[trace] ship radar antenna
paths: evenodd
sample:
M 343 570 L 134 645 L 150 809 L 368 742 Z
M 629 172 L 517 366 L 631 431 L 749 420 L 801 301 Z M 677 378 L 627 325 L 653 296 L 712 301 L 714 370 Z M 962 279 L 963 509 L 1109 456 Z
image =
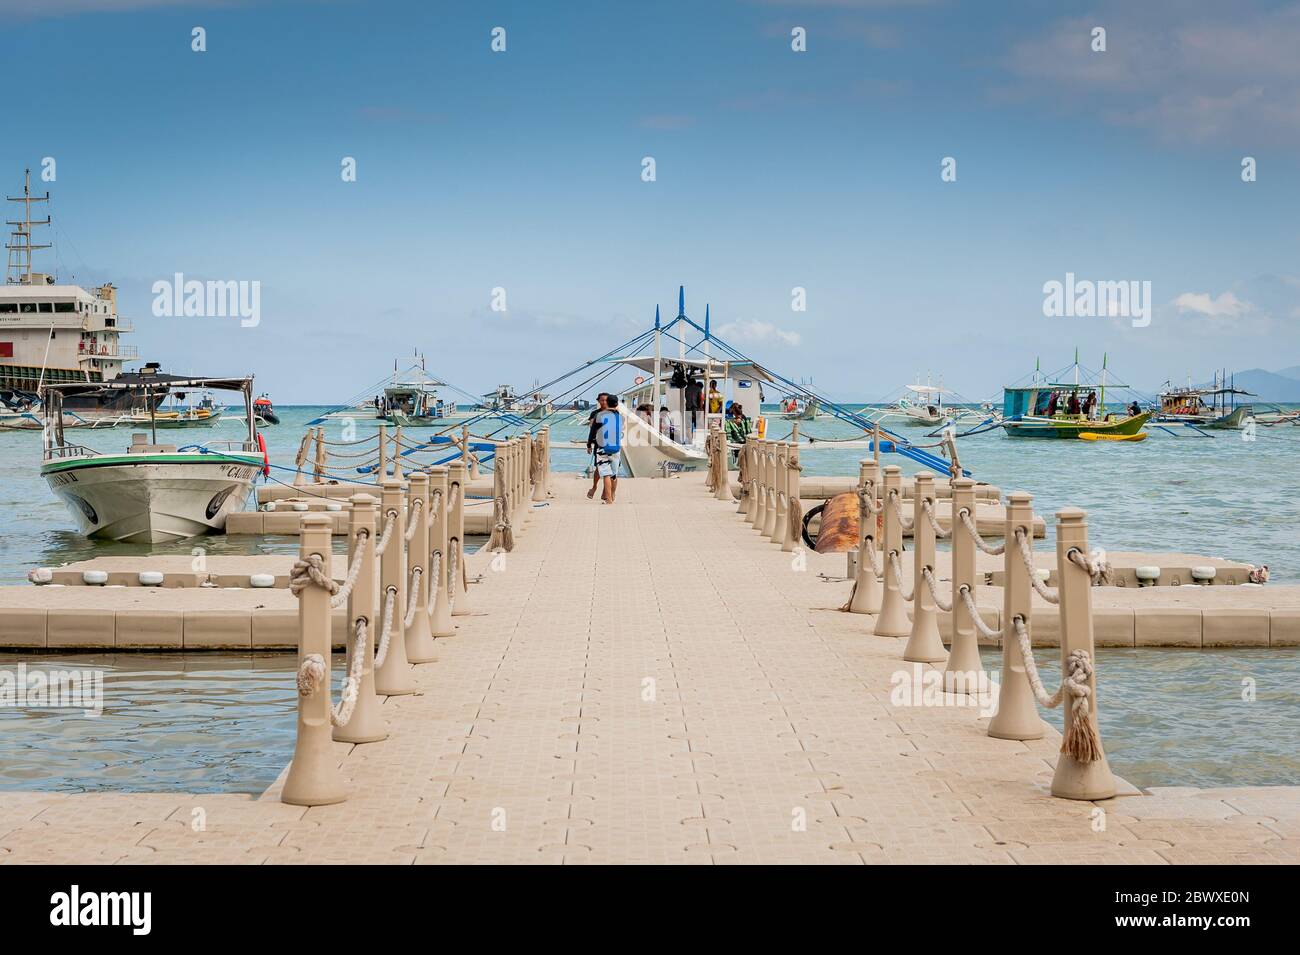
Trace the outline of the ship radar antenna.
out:
M 51 221 L 48 215 L 44 221 L 31 219 L 31 203 L 49 202 L 49 191 L 43 196 L 32 196 L 30 189 L 30 169 L 25 169 L 23 196 L 17 197 L 6 197 L 7 201 L 24 203 L 24 211 L 22 220 L 6 220 L 6 224 L 15 227 L 11 233 L 11 241 L 5 245 L 8 252 L 6 284 L 33 284 L 32 251 L 51 248 L 48 244 L 32 245 L 32 227 L 40 225 L 49 226 Z

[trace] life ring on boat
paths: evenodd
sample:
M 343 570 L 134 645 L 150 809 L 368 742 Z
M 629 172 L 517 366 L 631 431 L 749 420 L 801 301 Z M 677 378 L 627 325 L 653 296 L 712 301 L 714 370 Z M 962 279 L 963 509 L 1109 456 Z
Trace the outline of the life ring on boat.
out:
M 760 416 L 757 420 L 756 425 L 756 434 L 759 439 L 765 438 L 766 428 L 766 419 Z
M 264 437 L 260 431 L 255 432 L 257 446 L 263 456 L 263 462 L 262 473 L 264 477 L 269 477 L 270 470 L 269 461 L 269 455 Z
M 644 376 L 637 376 L 634 380 L 634 385 L 640 385 L 644 383 L 646 379 Z

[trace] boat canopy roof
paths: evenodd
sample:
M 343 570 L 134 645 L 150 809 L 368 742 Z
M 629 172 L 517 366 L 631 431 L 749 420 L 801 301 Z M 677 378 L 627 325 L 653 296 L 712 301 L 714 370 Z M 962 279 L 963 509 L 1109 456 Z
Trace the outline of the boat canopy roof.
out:
M 905 386 L 908 390 L 920 395 L 943 395 L 952 393 L 942 387 L 936 386 L 914 384 L 910 384 Z
M 197 378 L 159 373 L 155 375 L 124 375 L 106 382 L 49 383 L 43 384 L 43 391 L 56 392 L 62 395 L 81 395 L 114 392 L 143 392 L 147 390 L 157 390 L 161 385 L 169 389 L 191 389 L 200 388 L 217 390 L 241 391 L 251 387 L 254 380 L 253 376 L 233 378 Z
M 721 372 L 725 369 L 743 372 L 747 377 L 775 384 L 775 379 L 764 367 L 751 360 L 726 361 L 715 359 L 707 360 L 664 356 L 660 360 L 661 372 L 670 371 L 674 365 L 681 365 L 686 368 L 696 370 L 702 373 L 707 369 L 717 377 L 721 377 Z M 626 358 L 610 359 L 611 363 L 627 365 L 652 374 L 655 366 L 655 356 L 635 356 Z
M 1240 395 L 1257 397 L 1257 395 L 1246 390 L 1233 387 L 1211 388 L 1169 388 L 1160 393 L 1160 398 L 1173 397 L 1171 398 L 1198 396 L 1198 397 L 1224 395 Z

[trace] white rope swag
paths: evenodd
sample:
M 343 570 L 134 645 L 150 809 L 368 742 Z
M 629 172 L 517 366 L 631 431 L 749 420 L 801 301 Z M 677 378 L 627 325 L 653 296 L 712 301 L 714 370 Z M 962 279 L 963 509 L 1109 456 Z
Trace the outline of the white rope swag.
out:
M 1005 551 L 1005 543 L 997 545 L 989 545 L 980 535 L 970 510 L 966 508 L 961 508 L 958 514 L 962 524 L 980 551 L 993 556 L 1003 555 Z
M 933 501 L 927 498 L 922 501 L 922 510 L 934 532 L 935 536 L 940 539 L 948 538 L 953 532 L 952 526 L 946 530 L 941 527 L 935 514 Z
M 905 531 L 913 529 L 916 518 L 907 519 L 903 513 L 899 496 L 896 490 L 889 491 L 889 504 L 894 511 L 897 520 L 901 528 Z
M 915 586 L 908 592 L 903 592 L 903 576 L 898 554 L 896 551 L 890 551 L 889 556 L 890 566 L 893 572 L 895 581 L 901 596 L 907 601 L 912 601 L 914 596 Z

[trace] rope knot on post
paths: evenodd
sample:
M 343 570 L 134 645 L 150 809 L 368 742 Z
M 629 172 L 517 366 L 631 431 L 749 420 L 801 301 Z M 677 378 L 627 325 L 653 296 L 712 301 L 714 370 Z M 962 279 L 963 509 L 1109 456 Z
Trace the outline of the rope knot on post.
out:
M 319 654 L 313 653 L 306 656 L 302 661 L 298 670 L 296 683 L 299 696 L 306 697 L 313 695 L 323 686 L 328 675 L 328 671 L 324 658 Z
M 295 596 L 299 595 L 306 586 L 315 585 L 334 595 L 339 591 L 339 585 L 325 572 L 324 559 L 319 555 L 313 554 L 308 557 L 296 559 L 289 574 L 289 589 Z

